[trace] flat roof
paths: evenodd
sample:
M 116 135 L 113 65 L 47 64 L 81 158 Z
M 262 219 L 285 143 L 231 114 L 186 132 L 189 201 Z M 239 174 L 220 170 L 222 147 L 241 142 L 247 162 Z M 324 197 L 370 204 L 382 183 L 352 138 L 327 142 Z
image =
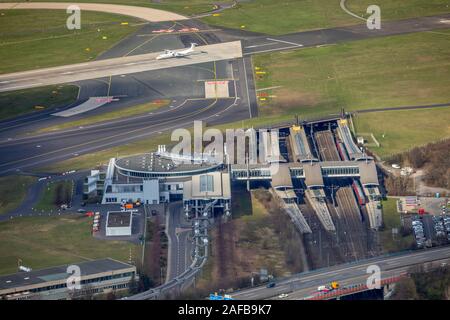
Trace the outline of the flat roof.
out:
M 183 183 L 183 200 L 195 199 L 218 198 L 222 198 L 229 199 L 231 196 L 230 177 L 228 173 L 223 173 L 217 171 L 193 176 L 191 180 Z M 205 186 L 210 187 L 205 189 L 204 188 Z
M 322 175 L 321 164 L 319 163 L 303 163 L 302 167 L 303 167 L 305 178 L 305 184 L 309 187 L 320 186 L 324 186 L 323 176 Z
M 95 260 L 69 264 L 37 270 L 34 270 L 30 272 L 21 272 L 9 275 L 0 276 L 0 290 L 4 290 L 14 288 L 28 286 L 43 284 L 47 282 L 67 279 L 71 275 L 66 272 L 69 265 L 76 265 L 80 267 L 81 275 L 83 277 L 108 272 L 117 271 L 136 267 L 129 264 L 118 261 L 110 258 L 105 258 L 107 259 Z
M 278 164 L 278 170 L 276 170 L 276 166 L 274 164 L 273 169 L 271 174 L 272 178 L 272 186 L 275 188 L 291 188 L 293 187 L 292 180 L 290 172 L 290 169 L 288 164 Z
M 365 162 L 367 161 L 360 161 L 358 163 L 360 176 L 360 180 L 362 185 L 379 185 L 378 177 L 375 162 L 371 161 Z
M 132 217 L 132 213 L 128 211 L 118 211 L 116 212 L 108 212 L 107 219 L 107 226 L 108 228 L 115 227 L 129 227 L 131 224 Z

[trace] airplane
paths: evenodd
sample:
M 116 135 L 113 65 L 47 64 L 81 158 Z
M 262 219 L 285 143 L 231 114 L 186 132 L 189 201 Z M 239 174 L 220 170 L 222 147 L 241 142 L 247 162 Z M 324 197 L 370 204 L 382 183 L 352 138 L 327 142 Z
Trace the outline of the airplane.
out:
M 165 50 L 163 51 L 165 52 L 156 57 L 156 61 L 157 60 L 172 58 L 184 57 L 188 55 L 194 51 L 194 47 L 198 45 L 195 43 L 191 43 L 191 47 L 187 49 L 181 51 Z

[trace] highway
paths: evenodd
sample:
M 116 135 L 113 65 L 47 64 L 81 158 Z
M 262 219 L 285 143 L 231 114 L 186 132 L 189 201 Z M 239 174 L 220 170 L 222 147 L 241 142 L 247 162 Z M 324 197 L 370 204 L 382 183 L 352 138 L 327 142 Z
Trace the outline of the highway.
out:
M 431 249 L 414 251 L 390 256 L 383 256 L 352 263 L 334 266 L 329 268 L 321 269 L 299 274 L 286 278 L 278 280 L 276 286 L 272 288 L 261 286 L 234 292 L 231 294 L 234 299 L 247 300 L 258 300 L 274 298 L 283 293 L 289 294 L 289 299 L 302 299 L 308 297 L 317 293 L 317 286 L 328 284 L 335 280 L 345 285 L 364 283 L 368 276 L 367 272 L 367 267 L 371 265 L 376 265 L 380 267 L 381 271 L 381 277 L 384 278 L 403 273 L 412 266 L 423 263 L 433 261 L 450 259 L 450 246 Z

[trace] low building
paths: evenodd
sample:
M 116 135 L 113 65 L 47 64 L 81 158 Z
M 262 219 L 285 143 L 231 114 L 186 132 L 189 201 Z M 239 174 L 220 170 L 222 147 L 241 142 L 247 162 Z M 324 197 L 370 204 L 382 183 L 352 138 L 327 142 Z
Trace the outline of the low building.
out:
M 65 300 L 79 298 L 88 295 L 93 295 L 128 289 L 131 280 L 136 277 L 136 267 L 113 259 L 108 258 L 106 259 L 82 262 L 71 265 L 65 265 L 27 272 L 21 272 L 4 276 L 0 276 L 0 299 L 13 300 Z M 69 277 L 73 277 L 73 271 L 71 271 L 71 266 L 79 267 L 80 273 L 80 277 L 79 281 L 80 287 L 78 290 L 70 290 L 67 285 Z
M 106 236 L 132 236 L 132 212 L 128 211 L 119 211 L 117 212 L 107 212 L 106 231 Z

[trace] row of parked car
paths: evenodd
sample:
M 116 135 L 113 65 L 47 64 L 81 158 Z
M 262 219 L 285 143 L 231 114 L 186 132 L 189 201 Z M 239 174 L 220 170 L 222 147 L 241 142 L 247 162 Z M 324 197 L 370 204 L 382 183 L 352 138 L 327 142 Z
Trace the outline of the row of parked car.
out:
M 93 233 L 98 232 L 100 228 L 100 214 L 99 212 L 95 212 L 94 216 L 93 225 L 92 229 Z
M 450 241 L 450 216 L 446 216 L 448 215 L 444 216 L 443 217 L 443 223 L 445 230 L 446 228 L 447 236 L 447 240 Z
M 424 233 L 423 224 L 419 217 L 412 220 L 412 226 L 414 233 L 415 239 L 418 247 L 420 248 L 425 246 L 426 240 Z
M 444 220 L 443 216 L 433 216 L 434 227 L 437 239 L 438 238 L 442 238 L 446 237 L 446 229 L 444 224 Z

